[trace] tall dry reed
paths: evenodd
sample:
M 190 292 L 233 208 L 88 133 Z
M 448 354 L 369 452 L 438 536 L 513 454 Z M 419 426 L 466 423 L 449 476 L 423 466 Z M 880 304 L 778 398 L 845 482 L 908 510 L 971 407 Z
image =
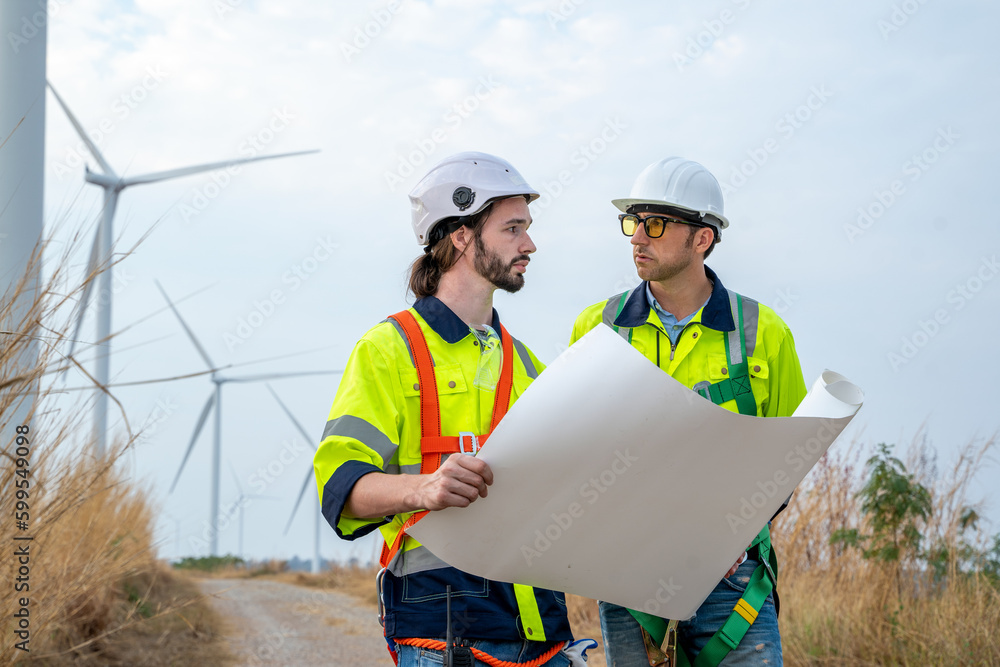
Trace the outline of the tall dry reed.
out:
M 43 274 L 40 258 L 53 244 L 39 244 L 23 279 L 0 298 L 0 419 L 6 441 L 1 443 L 3 463 L 0 469 L 0 541 L 4 546 L 2 571 L 5 594 L 0 597 L 0 664 L 128 664 L 112 646 L 111 640 L 125 629 L 168 612 L 152 600 L 150 593 L 172 575 L 155 561 L 153 546 L 153 513 L 142 487 L 126 477 L 117 461 L 135 438 L 131 432 L 98 461 L 93 455 L 89 428 L 92 400 L 67 401 L 59 377 L 67 366 L 94 382 L 80 364 L 65 357 L 66 335 L 84 289 L 96 280 L 96 272 L 70 288 L 67 273 L 73 249 L 81 244 L 81 235 L 74 235 L 61 255 L 47 260 L 47 276 L 34 288 L 28 276 Z M 20 458 L 12 440 L 15 425 L 28 428 L 21 443 L 31 453 Z M 19 499 L 27 516 L 26 525 L 18 525 L 14 519 Z M 26 606 L 29 640 L 17 635 Z M 11 557 L 15 546 L 28 551 L 20 562 Z M 170 608 L 183 607 L 190 600 L 174 600 Z M 120 410 L 120 404 L 112 397 L 112 405 Z M 22 587 L 13 591 L 17 577 Z
M 995 578 L 984 575 L 968 555 L 988 551 L 988 536 L 974 529 L 969 520 L 978 505 L 969 500 L 970 485 L 996 444 L 994 438 L 967 444 L 944 474 L 939 471 L 932 451 L 919 436 L 909 448 L 907 470 L 931 492 L 932 510 L 921 526 L 921 552 L 889 563 L 864 558 L 859 548 L 829 542 L 835 530 L 855 528 L 870 533 L 870 524 L 862 512 L 858 493 L 866 480 L 861 444 L 833 448 L 817 465 L 795 495 L 788 509 L 776 519 L 771 531 L 779 557 L 780 622 L 785 659 L 788 664 L 1000 665 L 1000 643 L 996 629 L 1000 621 L 1000 595 Z M 931 553 L 937 554 L 939 568 L 932 567 L 926 560 Z

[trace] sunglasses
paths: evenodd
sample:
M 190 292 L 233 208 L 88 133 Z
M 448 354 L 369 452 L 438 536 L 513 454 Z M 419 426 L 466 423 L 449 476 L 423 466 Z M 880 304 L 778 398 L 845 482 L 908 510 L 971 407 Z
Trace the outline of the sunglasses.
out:
M 645 225 L 645 233 L 650 238 L 658 238 L 662 236 L 666 227 L 667 223 L 683 224 L 692 225 L 698 227 L 707 227 L 707 225 L 686 220 L 672 216 L 652 215 L 645 218 L 640 218 L 636 215 L 632 214 L 620 214 L 619 217 L 623 234 L 629 237 L 633 236 L 641 224 Z

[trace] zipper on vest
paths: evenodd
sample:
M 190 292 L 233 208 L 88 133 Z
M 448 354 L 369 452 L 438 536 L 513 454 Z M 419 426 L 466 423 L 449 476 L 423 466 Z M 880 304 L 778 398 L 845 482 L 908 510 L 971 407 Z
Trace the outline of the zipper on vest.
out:
M 670 361 L 674 361 L 674 356 L 677 346 L 681 340 L 687 328 L 694 322 L 690 322 L 682 328 L 677 337 L 677 343 L 671 343 Z
M 673 362 L 677 347 L 685 332 L 694 322 L 690 322 L 682 328 L 677 337 L 677 343 L 671 342 L 669 361 Z M 664 334 L 670 341 L 670 337 L 662 330 L 658 327 L 651 324 L 657 332 L 656 343 L 656 363 L 659 368 L 661 359 L 660 350 L 660 335 Z

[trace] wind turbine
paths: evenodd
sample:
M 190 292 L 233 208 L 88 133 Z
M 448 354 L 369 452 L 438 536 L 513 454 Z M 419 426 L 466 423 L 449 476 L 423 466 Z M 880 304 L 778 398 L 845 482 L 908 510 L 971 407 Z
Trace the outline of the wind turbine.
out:
M 315 521 L 314 542 L 314 552 L 311 570 L 313 574 L 318 574 L 320 570 L 320 532 L 321 528 L 320 503 L 316 502 L 314 506 Z M 277 401 L 283 410 L 296 427 L 306 441 L 316 451 L 316 446 L 304 428 L 278 396 L 271 386 L 267 384 L 268 389 Z M 313 466 L 310 466 L 302 486 L 289 520 L 282 535 L 287 535 L 295 515 L 309 485 L 310 481 L 314 480 Z
M 241 376 L 222 376 L 208 355 L 158 281 L 157 286 L 210 371 L 210 378 L 215 386 L 200 414 L 190 441 L 181 464 L 170 489 L 171 494 L 175 488 L 192 450 L 211 411 L 215 408 L 213 451 L 212 455 L 210 513 L 211 555 L 218 555 L 218 538 L 217 521 L 219 514 L 219 494 L 221 442 L 221 387 L 228 382 L 251 382 L 301 376 L 331 374 L 339 371 L 304 371 L 288 373 L 271 373 Z
M 85 180 L 104 189 L 103 215 L 96 231 L 86 271 L 87 279 L 82 297 L 69 355 L 72 357 L 96 276 L 100 278 L 100 293 L 107 299 L 98 299 L 97 326 L 97 340 L 98 352 L 94 377 L 99 386 L 95 408 L 94 438 L 98 457 L 104 457 L 107 425 L 107 386 L 109 382 L 111 323 L 112 306 L 111 275 L 113 232 L 113 220 L 119 195 L 127 187 L 191 175 L 257 161 L 319 152 L 313 150 L 236 159 L 135 176 L 118 176 L 50 82 L 48 86 L 80 137 L 100 166 L 103 173 L 93 173 L 87 165 L 85 169 Z
M 237 554 L 241 559 L 243 556 L 244 515 L 245 504 L 243 500 L 257 499 L 280 500 L 276 497 L 258 494 L 246 494 L 243 490 L 231 461 L 229 462 L 230 470 L 239 493 L 236 503 L 235 503 L 239 511 L 239 549 Z

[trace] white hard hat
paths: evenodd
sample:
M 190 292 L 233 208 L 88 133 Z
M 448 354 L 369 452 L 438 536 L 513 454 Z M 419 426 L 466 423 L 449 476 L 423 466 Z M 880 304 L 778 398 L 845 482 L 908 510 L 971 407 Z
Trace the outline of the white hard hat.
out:
M 669 157 L 650 165 L 641 172 L 633 184 L 629 198 L 612 200 L 613 204 L 621 211 L 627 212 L 630 207 L 643 204 L 674 207 L 696 214 L 704 222 L 723 229 L 727 228 L 729 223 L 723 212 L 724 206 L 722 190 L 716 178 L 702 164 L 679 157 Z
M 474 215 L 484 209 L 491 201 L 518 195 L 527 196 L 529 203 L 540 196 L 508 161 L 493 155 L 477 152 L 463 152 L 448 157 L 437 164 L 420 180 L 409 194 L 412 210 L 412 225 L 419 245 L 428 245 L 433 227 L 441 220 Z

